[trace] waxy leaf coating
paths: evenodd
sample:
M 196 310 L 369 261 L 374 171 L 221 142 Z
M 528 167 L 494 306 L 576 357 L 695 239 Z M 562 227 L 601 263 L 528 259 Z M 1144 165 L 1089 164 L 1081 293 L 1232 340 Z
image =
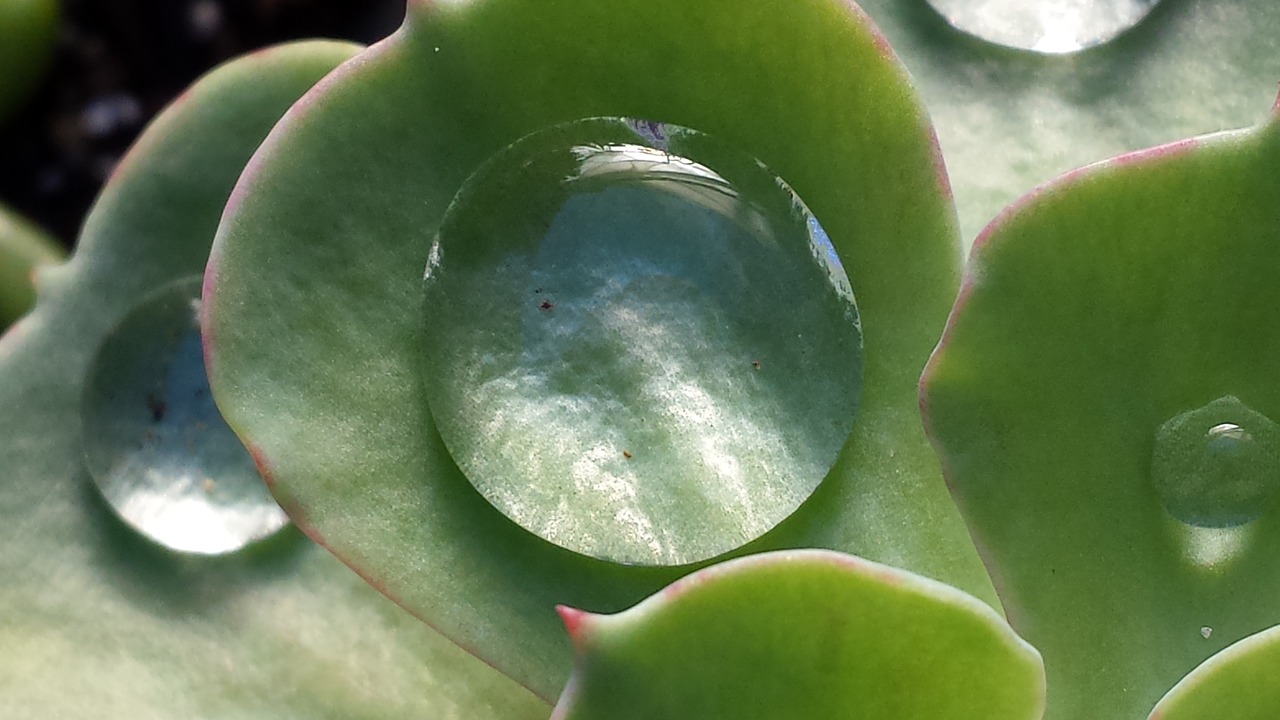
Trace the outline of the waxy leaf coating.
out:
M 578 653 L 575 672 L 552 717 L 556 720 L 644 720 L 648 719 L 803 720 L 942 718 L 949 720 L 1039 720 L 1044 705 L 1044 675 L 1038 653 L 1016 635 L 996 612 L 972 596 L 920 576 L 835 552 L 804 550 L 766 553 L 730 561 L 692 574 L 634 607 L 616 615 L 593 615 L 566 608 L 560 610 Z
M 202 270 L 224 202 L 247 159 L 281 113 L 316 81 L 360 48 L 345 43 L 313 42 L 271 48 L 224 66 L 198 82 L 156 119 L 118 166 L 85 225 L 76 254 L 67 265 L 43 271 L 38 306 L 0 340 L 0 625 L 0 717 L 16 720 L 56 718 L 237 718 L 270 720 L 326 717 L 401 718 L 545 718 L 547 706 L 410 618 L 297 533 L 288 531 L 258 547 L 219 559 L 175 555 L 153 545 L 118 520 L 93 488 L 82 459 L 80 395 L 93 353 L 114 324 L 151 289 Z
M 1280 517 L 1273 495 L 1274 419 L 1280 418 L 1280 384 L 1275 380 L 1280 343 L 1280 126 L 1273 120 L 1256 129 L 1193 139 L 1117 159 L 1070 174 L 1026 197 L 993 223 L 975 246 L 962 295 L 925 377 L 922 403 L 951 485 L 995 578 L 1014 627 L 1044 654 L 1049 682 L 1048 718 L 1137 719 L 1180 678 L 1215 651 L 1280 620 Z M 1200 503 L 1202 515 L 1185 506 Z
M 854 430 L 829 476 L 797 513 L 742 551 L 814 546 L 852 551 L 955 584 L 993 602 L 989 582 L 949 499 L 917 418 L 915 384 L 958 282 L 957 229 L 929 125 L 904 72 L 860 11 L 836 0 L 589 1 L 494 0 L 450 3 L 413 2 L 403 29 L 327 78 L 275 129 L 245 173 L 224 216 L 206 279 L 205 325 L 212 386 L 229 423 L 261 457 L 277 498 L 300 526 L 404 606 L 544 697 L 555 698 L 570 670 L 571 654 L 551 608 L 559 602 L 602 612 L 624 608 L 687 572 L 690 568 L 633 568 L 594 560 L 554 547 L 516 526 L 481 497 L 454 465 L 432 424 L 421 381 L 421 286 L 431 240 L 455 191 L 482 161 L 522 136 L 554 124 L 598 115 L 673 123 L 708 133 L 759 159 L 794 188 L 826 229 L 856 291 L 864 329 L 864 384 Z
M 1182 680 L 1158 703 L 1147 720 L 1269 720 L 1275 717 L 1280 704 L 1280 682 L 1276 681 L 1280 668 L 1280 626 L 1276 626 L 1240 641 L 1211 657 Z

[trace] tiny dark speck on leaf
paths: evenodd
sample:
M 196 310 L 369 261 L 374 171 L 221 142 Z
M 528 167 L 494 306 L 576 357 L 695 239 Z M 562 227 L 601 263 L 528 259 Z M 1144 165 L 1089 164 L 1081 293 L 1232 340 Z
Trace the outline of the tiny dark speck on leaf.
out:
M 629 459 L 633 458 L 633 454 L 629 451 L 627 450 L 623 450 L 622 454 L 623 454 L 624 458 Z
M 554 304 L 548 301 L 544 301 L 538 306 L 545 311 L 549 311 L 554 308 Z
M 146 399 L 147 406 L 152 416 L 153 422 L 158 422 L 162 420 L 166 414 L 167 408 L 166 403 L 155 396 L 149 394 Z
M 759 370 L 761 367 L 761 362 L 757 360 L 753 360 L 752 363 L 751 363 L 754 369 Z

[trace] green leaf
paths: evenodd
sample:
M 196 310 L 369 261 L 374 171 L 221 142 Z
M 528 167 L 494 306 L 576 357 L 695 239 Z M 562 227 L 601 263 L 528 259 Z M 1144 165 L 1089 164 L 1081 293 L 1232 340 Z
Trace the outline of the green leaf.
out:
M 858 419 L 836 466 L 807 504 L 745 551 L 812 546 L 850 551 L 951 583 L 994 603 L 993 592 L 946 492 L 918 419 L 915 384 L 957 288 L 957 232 L 927 120 L 900 67 L 858 11 L 837 0 L 572 1 L 499 0 L 469 3 L 412 3 L 405 28 L 326 80 L 272 133 L 239 185 L 219 231 L 207 279 L 206 319 L 211 381 L 228 421 L 264 461 L 279 500 L 304 529 L 406 607 L 545 697 L 555 697 L 569 671 L 570 652 L 551 609 L 559 602 L 604 612 L 630 606 L 689 568 L 634 568 L 590 560 L 535 539 L 484 501 L 454 466 L 433 426 L 422 388 L 421 283 L 431 241 L 450 198 L 480 162 L 523 135 L 558 122 L 592 116 L 623 116 L 674 123 L 709 133 L 758 158 L 792 186 L 827 229 L 855 290 L 864 325 L 864 373 Z
M 34 273 L 37 267 L 57 263 L 63 258 L 64 252 L 42 229 L 0 204 L 0 331 L 30 309 L 35 299 Z
M 863 0 L 859 2 L 879 25 L 915 79 L 936 126 L 953 184 L 964 237 L 967 243 L 1005 206 L 1033 187 L 1071 169 L 1137 149 L 1168 143 L 1196 134 L 1254 124 L 1275 95 L 1280 72 L 1280 6 L 1271 0 L 1164 0 L 1134 29 L 1099 47 L 1071 55 L 1050 57 L 1015 51 L 977 40 L 954 29 L 923 0 Z
M 1156 706 L 1148 720 L 1270 720 L 1280 705 L 1280 683 L 1276 683 L 1276 672 L 1280 665 L 1280 627 L 1274 627 L 1238 642 L 1212 657 L 1179 682 Z
M 1280 396 L 1274 373 L 1280 352 L 1280 174 L 1280 126 L 1273 121 L 1257 129 L 1197 138 L 1124 157 L 1065 176 L 1029 195 L 993 223 L 975 246 L 962 295 L 924 382 L 923 405 L 952 487 L 991 568 L 1013 624 L 1045 657 L 1049 677 L 1049 718 L 1137 718 L 1170 686 L 1210 654 L 1280 620 L 1280 532 L 1274 476 Z
M 94 208 L 71 263 L 45 272 L 38 307 L 0 342 L 0 578 L 0 705 L 6 718 L 404 718 L 545 717 L 547 706 L 394 607 L 322 550 L 291 530 L 239 554 L 218 558 L 181 556 L 147 543 L 111 514 L 83 468 L 79 414 L 80 394 L 92 354 L 117 320 L 150 289 L 203 268 L 222 207 L 243 165 L 274 122 L 300 94 L 359 48 L 343 43 L 309 42 L 262 51 L 216 70 L 196 84 L 155 121 L 121 163 Z
M 905 718 L 945 718 L 949 720 L 1039 720 L 1044 706 L 1044 675 L 1040 657 L 988 605 L 951 587 L 905 572 L 834 552 L 801 550 L 760 554 L 714 566 L 691 575 L 625 612 L 608 617 L 561 609 L 578 653 L 575 672 L 553 715 L 556 720 L 699 719 L 819 719 L 901 720 Z
M 42 76 L 51 58 L 58 35 L 61 13 L 59 0 L 5 0 L 0 6 L 0 120 L 4 119 L 26 96 Z

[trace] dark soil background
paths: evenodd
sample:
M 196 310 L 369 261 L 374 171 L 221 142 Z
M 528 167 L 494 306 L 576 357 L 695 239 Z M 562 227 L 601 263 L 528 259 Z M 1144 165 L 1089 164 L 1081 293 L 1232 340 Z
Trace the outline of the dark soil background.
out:
M 63 29 L 52 67 L 38 91 L 17 114 L 0 126 L 0 199 L 45 227 L 70 248 L 90 205 L 113 166 L 149 120 L 198 76 L 226 59 L 276 42 L 313 37 L 345 38 L 369 44 L 391 33 L 402 21 L 405 0 L 63 0 Z

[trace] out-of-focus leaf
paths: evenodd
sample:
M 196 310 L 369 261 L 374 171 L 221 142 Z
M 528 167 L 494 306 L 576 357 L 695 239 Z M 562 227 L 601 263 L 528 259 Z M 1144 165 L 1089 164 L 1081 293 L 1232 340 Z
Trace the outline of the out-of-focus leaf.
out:
M 548 707 L 390 604 L 333 558 L 292 530 L 238 554 L 219 558 L 179 556 L 150 544 L 114 517 L 92 485 L 82 462 L 79 401 L 90 358 L 115 322 L 152 288 L 202 270 L 224 201 L 252 151 L 287 107 L 323 75 L 359 49 L 346 43 L 308 42 L 262 51 L 213 71 L 159 116 L 121 163 L 89 218 L 72 262 L 44 273 L 38 306 L 0 341 L 0 620 L 0 715 L 9 720 L 148 718 L 544 718 Z

